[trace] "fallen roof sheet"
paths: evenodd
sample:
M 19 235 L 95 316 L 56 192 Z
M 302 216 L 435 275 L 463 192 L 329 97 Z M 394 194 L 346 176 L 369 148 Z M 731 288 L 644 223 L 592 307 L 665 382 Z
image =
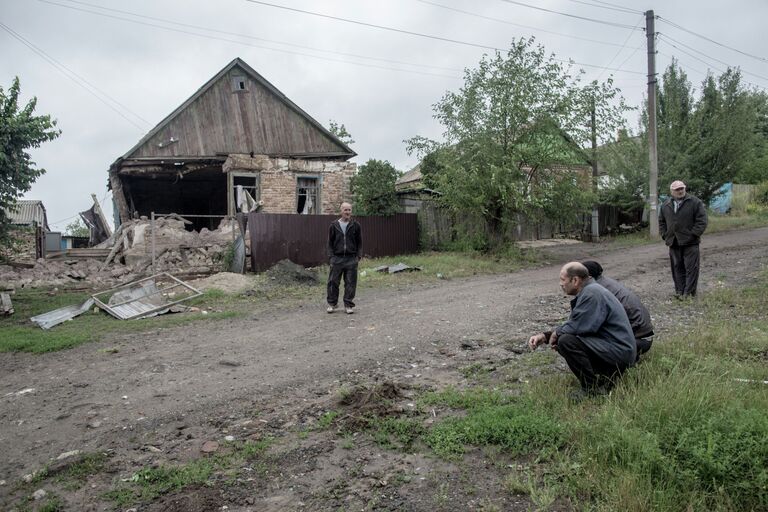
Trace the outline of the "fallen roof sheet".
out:
M 80 305 L 67 306 L 30 318 L 31 321 L 44 329 L 49 329 L 54 326 L 73 319 L 75 317 L 84 313 L 89 310 L 94 303 L 94 299 L 90 298 Z
M 203 294 L 186 283 L 166 273 L 161 273 L 129 283 L 92 295 L 97 306 L 117 318 L 125 320 L 149 317 L 164 313 L 172 306 Z M 181 298 L 175 299 L 180 292 Z M 108 299 L 105 297 L 110 294 Z

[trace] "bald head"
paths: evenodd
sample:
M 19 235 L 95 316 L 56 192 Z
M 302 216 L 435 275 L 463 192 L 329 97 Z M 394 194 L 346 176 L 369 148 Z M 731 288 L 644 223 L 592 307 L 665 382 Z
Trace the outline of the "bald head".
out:
M 563 266 L 560 272 L 560 285 L 562 290 L 568 295 L 577 295 L 583 288 L 586 282 L 589 278 L 589 274 L 587 269 L 582 263 L 574 261 L 568 263 Z

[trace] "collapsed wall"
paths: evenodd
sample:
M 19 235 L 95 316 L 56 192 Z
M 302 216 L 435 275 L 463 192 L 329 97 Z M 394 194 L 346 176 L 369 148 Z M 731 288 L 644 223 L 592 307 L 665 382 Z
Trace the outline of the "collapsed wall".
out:
M 235 234 L 240 232 L 234 220 L 225 218 L 215 230 L 202 229 L 198 232 L 187 230 L 188 220 L 174 214 L 154 220 L 154 238 L 152 222 L 145 217 L 123 223 L 108 240 L 96 246 L 95 249 L 110 249 L 106 259 L 78 258 L 76 251 L 71 251 L 72 258 L 65 256 L 58 259 L 38 259 L 32 268 L 16 268 L 6 265 L 0 265 L 0 283 L 5 283 L 17 288 L 58 286 L 69 287 L 105 288 L 134 280 L 153 273 L 166 272 L 176 275 L 200 275 L 213 273 L 224 269 L 227 252 L 231 247 Z

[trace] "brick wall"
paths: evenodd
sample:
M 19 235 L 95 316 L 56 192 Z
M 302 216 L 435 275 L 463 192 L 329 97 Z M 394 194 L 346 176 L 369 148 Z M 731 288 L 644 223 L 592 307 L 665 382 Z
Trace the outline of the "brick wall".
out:
M 271 158 L 265 155 L 233 155 L 228 157 L 223 167 L 224 172 L 253 173 L 260 174 L 261 198 L 264 204 L 261 210 L 266 213 L 295 213 L 297 204 L 297 177 L 315 177 L 319 179 L 320 187 L 320 214 L 338 214 L 340 202 L 350 200 L 350 179 L 356 172 L 356 164 L 348 162 L 276 158 Z

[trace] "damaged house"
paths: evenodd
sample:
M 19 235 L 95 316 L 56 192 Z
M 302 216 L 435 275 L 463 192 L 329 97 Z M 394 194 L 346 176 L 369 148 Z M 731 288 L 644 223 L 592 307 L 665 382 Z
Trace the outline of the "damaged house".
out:
M 262 203 L 261 211 L 269 213 L 332 214 L 348 195 L 350 179 L 356 171 L 356 165 L 347 161 L 357 154 L 305 112 L 241 59 L 236 58 L 220 71 L 127 152 L 112 164 L 109 171 L 109 181 L 115 203 L 116 225 L 150 214 L 178 214 L 192 222 L 186 229 L 217 228 L 222 218 L 250 209 L 254 201 Z

